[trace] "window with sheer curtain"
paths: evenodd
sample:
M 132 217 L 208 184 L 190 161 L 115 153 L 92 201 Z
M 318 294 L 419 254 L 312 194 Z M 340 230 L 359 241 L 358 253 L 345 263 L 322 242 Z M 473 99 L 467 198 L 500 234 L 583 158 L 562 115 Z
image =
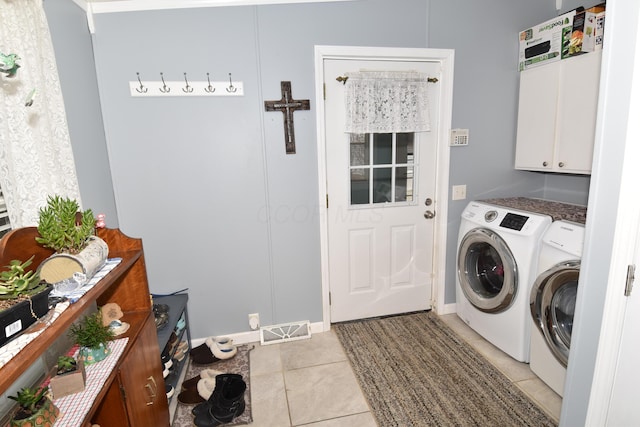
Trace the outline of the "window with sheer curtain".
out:
M 58 195 L 80 200 L 79 190 L 63 100 L 53 48 L 42 0 L 0 0 L 0 52 L 6 55 L 15 54 L 20 58 L 16 61 L 20 66 L 14 74 L 0 72 L 0 186 L 9 223 L 14 227 L 37 225 L 40 206 L 45 206 L 48 195 Z
M 11 225 L 9 219 L 5 201 L 0 187 L 0 238 L 6 234 L 11 228 Z

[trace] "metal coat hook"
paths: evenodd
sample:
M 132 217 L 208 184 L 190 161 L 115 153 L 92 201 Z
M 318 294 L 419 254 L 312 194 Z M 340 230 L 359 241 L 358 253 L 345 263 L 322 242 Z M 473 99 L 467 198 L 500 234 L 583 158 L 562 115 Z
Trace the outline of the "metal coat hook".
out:
M 163 74 L 164 73 L 160 72 L 161 78 L 163 84 L 162 88 L 158 89 L 163 93 L 169 93 L 171 89 L 171 88 L 167 86 L 164 79 Z
M 226 88 L 227 92 L 231 93 L 235 93 L 237 90 L 237 88 L 233 86 L 231 75 L 231 73 L 229 73 L 229 87 Z
M 211 93 L 215 92 L 215 88 L 211 85 L 209 73 L 208 72 L 206 73 L 207 77 L 208 86 L 204 89 L 206 93 Z
M 136 72 L 138 81 L 140 85 L 140 87 L 135 89 L 137 90 L 136 91 L 140 93 L 147 93 L 148 89 L 149 88 L 144 87 L 144 86 L 141 81 L 139 72 Z
M 185 84 L 185 88 L 181 89 L 186 93 L 192 93 L 193 91 L 193 87 L 190 86 L 187 79 L 187 74 L 185 71 L 184 76 Z

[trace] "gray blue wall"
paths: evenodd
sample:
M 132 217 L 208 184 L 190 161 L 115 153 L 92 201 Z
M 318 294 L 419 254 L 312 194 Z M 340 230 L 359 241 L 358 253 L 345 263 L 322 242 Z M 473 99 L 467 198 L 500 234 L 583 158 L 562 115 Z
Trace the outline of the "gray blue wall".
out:
M 264 111 L 264 100 L 280 99 L 280 80 L 292 81 L 293 96 L 314 102 L 314 44 L 341 44 L 426 47 L 426 3 L 418 0 L 405 0 L 401 9 L 395 2 L 376 1 L 276 6 L 212 8 L 106 14 L 96 15 L 93 43 L 120 226 L 126 233 L 143 238 L 151 287 L 154 292 L 165 293 L 188 287 L 191 295 L 190 310 L 195 337 L 244 331 L 248 329 L 247 314 L 258 312 L 264 325 L 301 320 L 322 321 L 315 111 L 295 112 L 296 155 L 285 155 L 282 114 Z M 158 80 L 161 71 L 167 80 L 180 80 L 185 72 L 194 80 L 203 80 L 207 71 L 218 80 L 226 80 L 228 73 L 244 84 L 245 96 L 238 98 L 131 98 L 127 81 L 134 80 L 137 72 L 146 80 Z
M 118 228 L 118 217 L 113 192 L 110 167 L 107 152 L 105 132 L 98 93 L 95 64 L 93 60 L 93 50 L 85 13 L 71 1 L 48 1 L 44 2 L 57 62 L 61 87 L 64 99 L 71 142 L 74 154 L 83 207 L 92 209 L 96 214 L 101 213 L 106 215 L 107 225 L 112 228 Z

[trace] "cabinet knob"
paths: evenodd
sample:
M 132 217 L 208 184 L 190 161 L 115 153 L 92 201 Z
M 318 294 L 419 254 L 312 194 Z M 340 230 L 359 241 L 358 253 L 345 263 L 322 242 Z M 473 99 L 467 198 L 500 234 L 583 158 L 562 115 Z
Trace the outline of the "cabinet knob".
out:
M 558 166 L 562 168 L 563 167 L 565 166 L 564 162 L 559 162 Z
M 548 166 L 548 162 L 544 161 L 542 165 L 545 167 Z

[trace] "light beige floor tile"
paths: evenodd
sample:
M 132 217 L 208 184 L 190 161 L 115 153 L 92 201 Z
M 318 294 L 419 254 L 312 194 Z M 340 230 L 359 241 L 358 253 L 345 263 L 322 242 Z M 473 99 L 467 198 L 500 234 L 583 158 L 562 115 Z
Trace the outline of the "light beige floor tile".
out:
M 562 403 L 562 398 L 557 394 L 541 380 L 538 377 L 514 383 L 549 414 L 557 422 L 560 416 Z
M 308 367 L 284 372 L 286 389 L 288 398 L 291 420 L 293 425 L 298 425 L 326 420 L 369 411 L 368 406 L 363 396 L 349 363 L 345 361 L 323 365 Z
M 470 343 L 477 341 L 481 341 L 485 339 L 484 338 L 464 322 L 454 313 L 440 316 L 441 320 L 451 328 L 457 334 L 467 342 Z
M 250 353 L 250 369 L 251 375 L 260 375 L 268 373 L 278 372 L 282 372 L 282 366 L 280 350 L 280 344 L 260 345 L 260 343 L 256 343 L 254 348 Z
M 373 416 L 370 412 L 365 412 L 367 413 L 358 414 L 334 419 L 315 423 L 305 424 L 305 426 L 312 427 L 377 427 L 377 424 Z
M 324 333 L 313 334 L 310 339 L 294 341 L 281 344 L 281 352 L 282 362 L 284 370 L 288 370 L 320 365 L 330 363 L 347 360 L 343 349 L 334 331 L 322 332 Z
M 471 343 L 471 344 L 477 351 L 490 361 L 493 365 L 513 382 L 536 378 L 536 376 L 530 369 L 528 364 L 517 361 L 487 341 L 479 341 Z
M 287 399 L 282 371 L 264 374 L 251 376 L 251 402 L 253 422 L 251 427 L 290 427 L 290 421 Z

